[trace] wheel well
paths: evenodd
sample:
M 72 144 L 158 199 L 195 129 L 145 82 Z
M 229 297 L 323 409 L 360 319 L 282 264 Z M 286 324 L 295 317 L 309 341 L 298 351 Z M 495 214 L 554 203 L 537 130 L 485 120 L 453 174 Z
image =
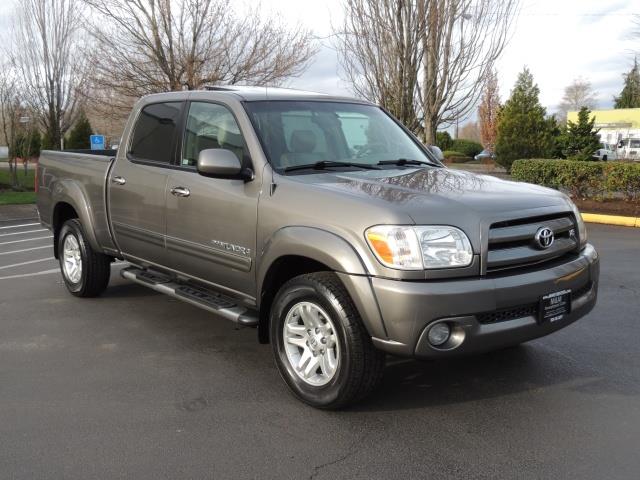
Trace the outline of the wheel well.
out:
M 54 237 L 53 241 L 54 247 L 54 254 L 55 258 L 58 258 L 58 240 L 60 231 L 62 227 L 67 220 L 79 217 L 74 208 L 69 204 L 65 202 L 61 202 L 55 205 L 52 221 L 52 225 Z
M 288 255 L 279 258 L 270 266 L 265 277 L 260 295 L 260 309 L 259 316 L 258 335 L 260 343 L 269 343 L 269 319 L 271 307 L 276 294 L 282 285 L 292 278 L 303 274 L 324 271 L 331 271 L 331 268 L 322 263 L 306 257 L 293 255 Z

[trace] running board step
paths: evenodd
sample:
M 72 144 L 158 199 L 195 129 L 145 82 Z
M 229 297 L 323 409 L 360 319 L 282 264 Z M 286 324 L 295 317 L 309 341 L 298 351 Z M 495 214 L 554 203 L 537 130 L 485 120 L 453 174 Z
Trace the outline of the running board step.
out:
M 240 305 L 232 298 L 214 291 L 174 281 L 168 276 L 158 272 L 132 267 L 121 270 L 121 276 L 159 292 L 170 296 L 217 314 L 242 326 L 258 326 L 258 319 L 256 312 Z

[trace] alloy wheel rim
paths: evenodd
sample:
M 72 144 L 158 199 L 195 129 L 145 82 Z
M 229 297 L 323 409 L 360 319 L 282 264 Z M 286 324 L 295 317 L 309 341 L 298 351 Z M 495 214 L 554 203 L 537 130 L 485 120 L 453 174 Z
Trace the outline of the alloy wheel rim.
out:
M 291 307 L 286 317 L 282 332 L 287 359 L 290 365 L 300 379 L 311 386 L 323 386 L 330 382 L 336 373 L 340 362 L 340 350 L 336 330 L 329 316 L 321 307 L 311 302 L 300 302 Z
M 80 249 L 78 241 L 75 236 L 70 234 L 66 236 L 63 246 L 63 257 L 64 273 L 67 279 L 73 283 L 77 283 L 80 281 L 82 274 L 82 262 Z

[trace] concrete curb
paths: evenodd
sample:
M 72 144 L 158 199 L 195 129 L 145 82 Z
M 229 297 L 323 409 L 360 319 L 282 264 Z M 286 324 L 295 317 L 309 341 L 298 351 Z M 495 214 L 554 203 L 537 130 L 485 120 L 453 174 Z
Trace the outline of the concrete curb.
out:
M 632 217 L 624 216 L 610 215 L 587 213 L 581 213 L 582 217 L 585 222 L 620 226 L 633 227 L 640 228 L 640 217 Z

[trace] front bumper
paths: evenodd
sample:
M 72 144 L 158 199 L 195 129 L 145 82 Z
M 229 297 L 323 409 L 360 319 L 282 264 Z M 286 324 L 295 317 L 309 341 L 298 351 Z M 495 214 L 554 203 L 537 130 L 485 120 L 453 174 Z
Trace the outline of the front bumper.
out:
M 596 304 L 599 273 L 599 259 L 594 247 L 589 244 L 575 258 L 563 264 L 524 273 L 482 278 L 426 282 L 401 281 L 376 278 L 370 280 L 379 308 L 386 333 L 386 338 L 373 337 L 374 345 L 392 354 L 434 358 L 481 352 L 518 344 L 556 331 L 572 323 L 588 313 Z M 535 304 L 541 296 L 565 289 L 572 289 L 571 313 L 556 322 L 539 324 L 534 314 L 528 312 L 518 317 L 519 306 Z M 455 341 L 438 348 L 432 346 L 427 339 L 427 327 L 438 321 L 447 321 L 452 327 L 457 336 Z M 512 311 L 511 319 L 495 321 L 491 323 L 480 322 L 483 313 Z

